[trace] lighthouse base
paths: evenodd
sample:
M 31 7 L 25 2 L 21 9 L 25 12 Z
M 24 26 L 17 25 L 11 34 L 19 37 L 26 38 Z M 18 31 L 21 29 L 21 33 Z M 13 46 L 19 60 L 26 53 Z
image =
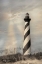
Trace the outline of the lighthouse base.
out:
M 31 54 L 31 47 L 28 49 L 27 50 L 23 55 L 28 56 Z

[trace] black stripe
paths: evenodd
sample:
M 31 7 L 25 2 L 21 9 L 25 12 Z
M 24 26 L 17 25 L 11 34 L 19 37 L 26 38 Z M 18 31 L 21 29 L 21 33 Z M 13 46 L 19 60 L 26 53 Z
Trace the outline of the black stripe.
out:
M 28 22 L 25 26 L 25 30 L 26 28 L 29 24 Z
M 31 45 L 31 41 L 29 39 L 29 43 L 28 41 L 23 50 L 23 54 L 28 50 Z
M 29 29 L 24 36 L 24 41 L 26 38 L 30 33 L 30 29 Z

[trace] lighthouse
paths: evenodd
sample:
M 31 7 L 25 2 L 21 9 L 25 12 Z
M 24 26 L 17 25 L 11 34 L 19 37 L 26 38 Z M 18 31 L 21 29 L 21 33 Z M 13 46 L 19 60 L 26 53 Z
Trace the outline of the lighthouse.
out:
M 24 28 L 24 37 L 23 50 L 23 55 L 30 55 L 31 53 L 31 44 L 30 31 L 30 22 L 31 18 L 30 20 L 29 15 L 27 12 L 26 15 L 24 19 L 25 23 Z

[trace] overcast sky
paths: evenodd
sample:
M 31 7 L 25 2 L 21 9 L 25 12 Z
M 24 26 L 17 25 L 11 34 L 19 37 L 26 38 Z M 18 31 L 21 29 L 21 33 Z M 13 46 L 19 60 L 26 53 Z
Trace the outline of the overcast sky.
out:
M 31 34 L 31 38 L 32 48 L 31 46 L 32 52 L 37 52 L 42 51 L 42 0 L 0 0 L 0 50 L 6 49 L 10 49 L 9 50 L 13 48 L 15 47 L 13 46 L 19 47 L 17 46 L 22 47 L 23 45 L 23 39 L 24 35 L 23 37 L 24 29 L 24 20 L 23 20 L 25 16 L 25 13 L 28 12 L 29 12 L 31 20 L 30 24 Z M 0 54 L 1 54 L 1 53 L 0 52 Z

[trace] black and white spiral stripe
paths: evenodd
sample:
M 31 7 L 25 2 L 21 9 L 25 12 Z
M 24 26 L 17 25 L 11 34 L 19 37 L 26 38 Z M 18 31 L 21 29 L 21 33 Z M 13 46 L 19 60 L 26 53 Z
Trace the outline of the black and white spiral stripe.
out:
M 24 38 L 23 49 L 23 54 L 25 55 L 29 55 L 31 50 L 31 46 L 30 35 L 30 23 L 29 22 L 25 22 L 24 34 Z

